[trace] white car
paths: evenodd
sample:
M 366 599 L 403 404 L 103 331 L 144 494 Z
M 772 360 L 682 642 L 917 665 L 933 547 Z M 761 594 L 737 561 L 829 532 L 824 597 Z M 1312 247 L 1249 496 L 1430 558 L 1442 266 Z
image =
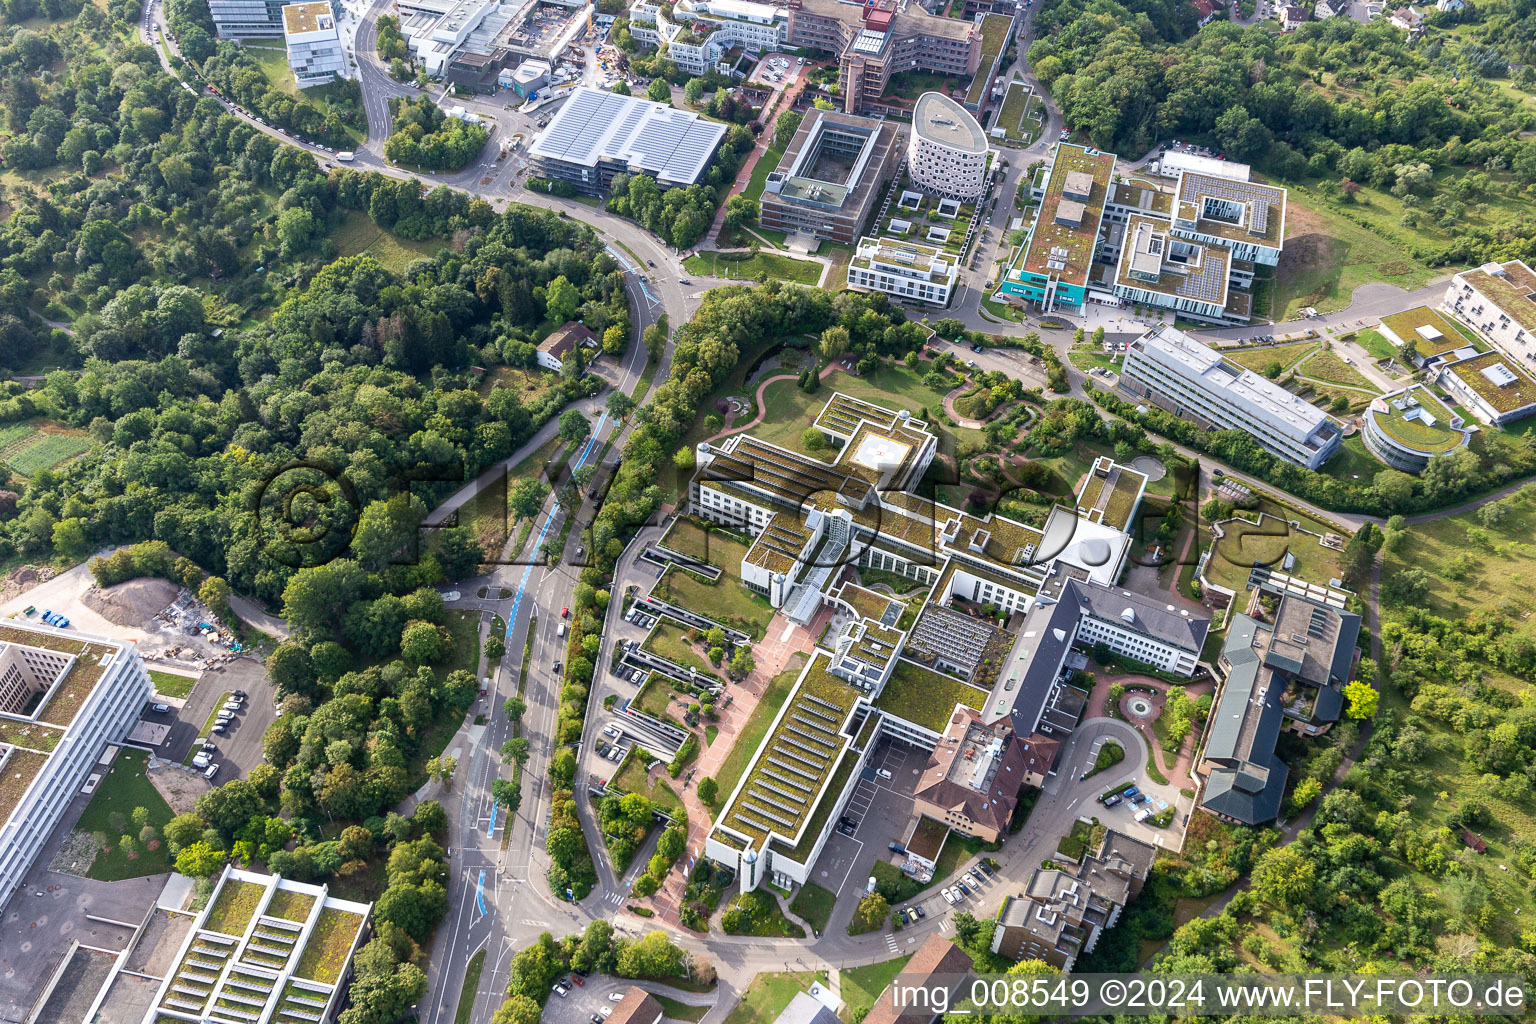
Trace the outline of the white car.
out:
M 233 712 L 225 710 L 221 710 L 217 716 L 217 722 L 228 722 L 234 718 Z
M 611 724 L 603 729 L 603 734 L 612 738 L 619 738 L 620 732 L 616 725 Z
M 610 1002 L 620 1002 L 625 998 L 625 994 L 621 992 L 610 993 L 608 997 L 607 997 Z
M 952 890 L 946 888 L 941 891 L 941 893 L 947 904 L 954 905 L 956 902 L 956 896 L 950 891 Z
M 876 770 L 877 777 L 888 781 L 893 779 L 893 775 L 889 770 L 882 768 Z
M 238 700 L 231 700 L 225 702 L 223 705 L 223 710 L 234 711 L 241 711 L 244 705 Z

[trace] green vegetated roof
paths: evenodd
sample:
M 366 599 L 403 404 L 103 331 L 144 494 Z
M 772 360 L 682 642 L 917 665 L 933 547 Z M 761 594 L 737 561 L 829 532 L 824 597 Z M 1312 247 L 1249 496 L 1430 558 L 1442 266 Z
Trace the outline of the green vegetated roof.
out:
M 809 858 L 811 850 L 824 828 L 829 817 L 859 758 L 858 754 L 849 749 L 841 758 L 836 769 L 829 777 L 813 813 L 796 846 L 792 850 L 779 841 L 774 844 L 775 849 L 801 865 Z
M 1465 431 L 1450 426 L 1450 421 L 1455 414 L 1423 386 L 1410 389 L 1401 396 L 1393 396 L 1373 402 L 1369 413 L 1378 429 L 1399 444 L 1429 454 L 1439 454 L 1457 447 L 1465 437 Z M 1434 420 L 1427 424 L 1420 414 L 1420 409 Z M 1413 406 L 1404 401 L 1405 396 L 1411 398 Z M 1378 410 L 1377 405 L 1385 405 L 1385 411 Z
M 1430 357 L 1470 345 L 1482 350 L 1486 347 L 1464 328 L 1440 312 L 1427 306 L 1419 306 L 1382 318 L 1380 322 L 1405 342 L 1413 342 L 1416 350 L 1421 356 Z M 1441 338 L 1435 341 L 1426 340 L 1417 333 L 1417 329 L 1425 326 L 1432 327 L 1440 332 Z
M 770 831 L 787 840 L 796 836 L 821 797 L 849 740 L 841 731 L 859 696 L 857 690 L 828 672 L 829 656 L 819 652 L 808 665 L 774 728 L 759 749 L 751 769 L 720 822 L 758 840 Z
M 1536 403 L 1536 382 L 1513 360 L 1499 352 L 1494 351 L 1450 364 L 1448 369 L 1498 412 L 1504 413 Z M 1481 371 L 1498 364 L 1504 365 L 1515 378 L 1513 382 L 1502 386 L 1496 385 Z
M 989 696 L 988 692 L 955 678 L 906 660 L 898 660 L 895 668 L 876 702 L 876 706 L 888 714 L 942 734 L 957 703 L 980 710 Z

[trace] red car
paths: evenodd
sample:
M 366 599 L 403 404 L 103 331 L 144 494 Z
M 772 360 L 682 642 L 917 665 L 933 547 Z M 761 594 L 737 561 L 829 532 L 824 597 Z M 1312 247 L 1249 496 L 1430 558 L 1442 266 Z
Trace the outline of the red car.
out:
M 569 606 L 562 607 L 561 616 L 563 619 L 569 617 Z

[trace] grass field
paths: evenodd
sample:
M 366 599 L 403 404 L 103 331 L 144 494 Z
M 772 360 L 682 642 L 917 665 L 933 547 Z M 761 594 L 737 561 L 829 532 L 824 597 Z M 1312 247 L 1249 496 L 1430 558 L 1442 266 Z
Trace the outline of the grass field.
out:
M 486 949 L 480 949 L 469 961 L 463 982 L 455 1016 L 455 1024 L 468 1024 L 477 993 L 478 985 L 486 957 Z
M 815 883 L 807 882 L 802 885 L 790 907 L 791 911 L 819 932 L 825 930 L 836 901 L 835 893 Z
M 771 680 L 728 754 L 714 777 L 718 785 L 718 797 L 710 809 L 717 813 L 737 785 L 789 693 L 805 662 L 805 656 L 798 653 L 792 656 L 785 669 Z
M 738 565 L 749 549 L 749 544 L 737 539 L 734 535 L 701 520 L 690 517 L 684 517 L 676 520 L 661 542 L 663 546 L 701 562 L 720 567 Z
M 956 441 L 969 441 L 980 447 L 986 442 L 980 430 L 952 428 L 935 421 L 942 408 L 943 391 L 937 391 L 922 384 L 922 374 L 900 365 L 882 366 L 866 377 L 854 377 L 839 373 L 830 376 L 816 394 L 808 394 L 798 388 L 792 379 L 771 384 L 764 392 L 765 421 L 752 433 L 762 440 L 804 453 L 800 437 L 835 390 L 887 408 L 909 409 L 917 416 L 928 421 L 941 437 L 941 451 L 953 452 Z
M 1406 568 L 1422 568 L 1430 574 L 1430 594 L 1419 606 L 1437 615 L 1461 619 L 1477 611 L 1501 611 L 1511 620 L 1516 631 L 1532 635 L 1536 629 L 1536 556 L 1536 498 L 1523 492 L 1503 500 L 1510 512 L 1497 527 L 1484 527 L 1476 511 L 1411 525 L 1404 546 L 1386 556 L 1383 580 Z
M 1310 581 L 1324 583 L 1339 576 L 1341 569 L 1340 553 L 1324 547 L 1311 534 L 1294 531 L 1288 523 L 1292 520 L 1300 522 L 1302 529 L 1322 535 L 1335 529 L 1331 526 L 1261 496 L 1257 511 L 1242 512 L 1244 519 L 1260 519 L 1258 513 L 1264 513 L 1261 523 L 1235 522 L 1223 525 L 1224 533 L 1207 565 L 1206 576 L 1210 581 L 1241 593 L 1245 589 L 1251 568 L 1256 565 L 1282 568 L 1286 553 L 1296 555 L 1295 565 L 1287 571 Z
M 303 89 L 299 88 L 288 65 L 285 46 L 279 45 L 269 45 L 248 41 L 244 45 L 244 49 L 260 65 L 269 85 L 296 98 L 301 98 L 325 114 L 329 112 L 332 99 L 339 88 L 335 85 L 318 85 Z M 362 133 L 350 128 L 345 129 L 355 142 L 360 142 L 365 137 Z
M 778 972 L 758 974 L 743 993 L 740 1001 L 727 1017 L 724 1024 L 771 1024 L 799 992 L 808 991 L 813 982 L 826 979 L 825 972 Z
M 783 155 L 784 150 L 775 146 L 769 146 L 759 158 L 753 168 L 753 172 L 746 188 L 742 194 L 748 198 L 756 200 L 760 199 L 766 182 L 767 175 L 776 168 Z
M 609 785 L 626 793 L 638 793 L 648 797 L 655 804 L 669 813 L 675 813 L 682 808 L 681 801 L 662 777 L 652 781 L 648 778 L 645 765 L 637 755 L 632 752 L 626 756 L 617 773 L 613 777 Z
M 840 973 L 841 993 L 845 1003 L 840 1019 L 846 1022 L 857 1020 L 873 1006 L 876 999 L 896 977 L 909 960 L 910 956 L 901 956 L 861 967 L 841 969 Z
M 707 659 L 698 653 L 696 647 L 687 641 L 684 629 L 670 618 L 662 617 L 642 645 L 642 649 L 674 663 L 683 668 L 693 668 L 701 675 L 718 679 L 717 670 Z
M 740 584 L 740 559 L 733 563 L 728 561 L 721 565 L 722 573 L 718 581 L 710 582 L 692 573 L 674 566 L 652 590 L 655 595 L 674 604 L 750 634 L 754 639 L 761 639 L 775 612 L 767 600 Z
M 768 252 L 759 252 L 744 260 L 728 258 L 730 254 L 705 251 L 686 258 L 683 267 L 691 273 L 745 281 L 764 281 L 774 279 L 814 286 L 820 281 L 823 268 L 820 264 Z
M 1427 283 L 1437 272 L 1408 256 L 1411 247 L 1407 242 L 1377 234 L 1320 202 L 1305 190 L 1292 188 L 1288 194 L 1285 245 L 1277 271 L 1271 314 L 1276 323 L 1293 318 L 1301 307 L 1312 306 L 1325 313 L 1347 307 L 1356 288 L 1366 283 L 1386 282 L 1410 291 Z M 1363 216 L 1365 211 L 1351 208 L 1352 215 Z M 1373 192 L 1369 198 L 1374 202 L 1378 194 Z
M 162 830 L 175 814 L 144 773 L 148 754 L 137 750 L 123 749 L 99 785 L 75 826 L 76 831 L 105 834 L 112 845 L 98 852 L 87 873 L 88 877 L 103 881 L 114 881 L 156 874 L 170 870 L 171 864 L 168 849 L 162 840 L 156 850 L 140 849 L 132 860 L 117 844 L 119 837 L 133 831 L 131 816 L 135 808 L 144 807 L 149 813 L 149 823 L 158 830 Z M 125 824 L 117 825 L 113 816 L 120 814 Z
M 1301 342 L 1274 346 L 1227 349 L 1222 350 L 1223 356 L 1230 361 L 1260 374 L 1265 373 L 1268 367 L 1277 362 L 1282 366 L 1282 373 L 1295 365 L 1300 360 L 1318 349 L 1318 342 L 1314 341 Z
M 197 677 L 156 670 L 148 670 L 155 692 L 162 696 L 177 698 L 183 698 L 188 696 L 198 681 Z
M 1353 340 L 1370 353 L 1375 359 L 1391 359 L 1396 357 L 1397 350 L 1395 346 L 1375 330 L 1365 329 L 1357 332 Z
M 1352 366 L 1344 362 L 1342 358 L 1330 351 L 1319 351 L 1306 359 L 1297 369 L 1298 376 L 1324 381 L 1344 387 L 1366 391 L 1377 395 L 1381 391 Z
M 415 242 L 398 238 L 374 224 L 369 215 L 359 212 L 350 212 L 339 227 L 330 236 L 336 246 L 338 256 L 367 255 L 372 256 L 388 269 L 400 273 L 414 259 L 433 255 L 443 244 L 439 241 Z
M 652 997 L 661 1005 L 664 1015 L 667 1019 L 688 1022 L 698 1022 L 708 1013 L 711 1007 L 707 1005 L 694 1005 L 686 1004 L 660 994 L 652 993 Z

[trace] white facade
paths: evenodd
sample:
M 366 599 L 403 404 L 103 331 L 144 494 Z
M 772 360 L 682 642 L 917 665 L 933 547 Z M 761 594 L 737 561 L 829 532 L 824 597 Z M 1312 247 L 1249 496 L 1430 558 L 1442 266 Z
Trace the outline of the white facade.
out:
M 914 108 L 913 127 L 908 144 L 908 172 L 913 182 L 925 189 L 946 196 L 965 199 L 974 199 L 984 191 L 991 150 L 987 146 L 985 134 L 975 119 L 963 106 L 941 93 L 929 92 L 919 98 Z
M 336 18 L 328 0 L 313 3 L 291 4 L 283 8 L 285 40 L 288 64 L 299 87 L 325 84 L 346 75 L 346 59 Z
M 1536 274 L 1524 262 L 1516 260 L 1502 264 L 1492 263 L 1454 275 L 1442 305 L 1474 330 L 1480 338 L 1510 357 L 1528 365 L 1536 363 L 1536 304 L 1530 296 L 1536 289 Z
M 1135 618 L 1118 621 L 1089 613 L 1083 616 L 1079 625 L 1078 642 L 1086 646 L 1104 643 L 1117 655 L 1154 665 L 1161 670 L 1187 677 L 1192 676 L 1198 663 L 1198 653 L 1178 648 L 1134 628 Z
M 1199 420 L 1221 429 L 1243 430 L 1270 453 L 1314 471 L 1342 447 L 1342 431 L 1325 412 L 1259 375 L 1226 362 L 1219 353 L 1175 328 L 1159 326 L 1128 345 L 1121 377 L 1122 388 L 1137 394 L 1156 398 L 1174 414 Z
M 425 11 L 407 20 L 402 20 L 401 31 L 409 49 L 423 64 L 428 75 L 441 76 L 448 64 L 470 36 L 493 11 L 500 6 L 500 0 L 457 0 L 443 14 Z
M 15 743 L 0 742 L 0 770 L 10 776 L 31 774 L 31 781 L 11 780 L 25 787 L 0 829 L 0 909 L 7 903 L 107 746 L 122 741 L 143 711 L 153 691 L 134 644 L 8 620 L 6 641 L 0 648 L 0 683 L 6 695 L 0 706 L 0 720 Z M 78 699 L 78 708 L 70 714 L 67 704 Z
M 957 266 L 939 250 L 928 246 L 864 237 L 860 242 L 854 259 L 849 263 L 847 281 L 848 287 L 882 291 L 900 298 L 907 298 L 942 306 L 948 304 L 957 278 Z
M 637 0 L 630 7 L 630 30 L 637 40 L 654 45 L 667 44 L 666 58 L 690 74 L 701 75 L 717 66 L 728 50 L 737 46 L 750 53 L 762 54 L 781 48 L 788 39 L 788 13 L 786 8 L 744 0 L 679 0 L 670 20 L 661 11 L 659 5 L 648 0 Z M 700 42 L 680 42 L 685 25 L 691 25 Z

